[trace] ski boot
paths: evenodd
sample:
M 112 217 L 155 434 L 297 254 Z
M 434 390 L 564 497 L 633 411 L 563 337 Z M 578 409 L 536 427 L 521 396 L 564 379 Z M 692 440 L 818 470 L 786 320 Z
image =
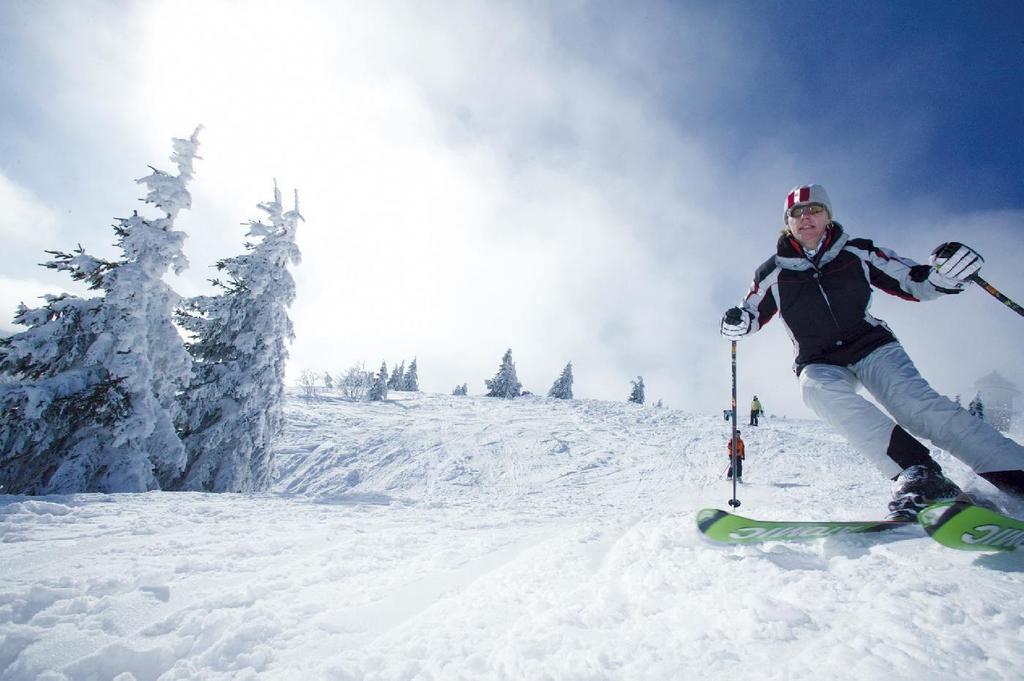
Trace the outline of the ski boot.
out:
M 893 499 L 888 504 L 889 513 L 886 519 L 911 521 L 916 520 L 919 511 L 936 502 L 955 499 L 963 494 L 960 488 L 945 476 L 937 465 L 914 465 L 903 470 L 897 477 L 892 486 Z

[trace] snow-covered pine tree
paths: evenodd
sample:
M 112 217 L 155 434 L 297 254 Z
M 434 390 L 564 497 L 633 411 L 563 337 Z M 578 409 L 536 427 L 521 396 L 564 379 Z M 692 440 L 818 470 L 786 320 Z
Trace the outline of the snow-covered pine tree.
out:
M 400 365 L 395 365 L 389 380 L 388 383 L 388 388 L 392 390 L 400 391 L 404 389 L 405 381 L 405 365 L 403 360 Z
M 645 388 L 642 376 L 638 376 L 636 381 L 631 381 L 633 387 L 630 395 L 627 402 L 643 405 L 645 401 Z
M 417 362 L 416 358 L 414 358 L 404 376 L 402 390 L 407 391 L 419 391 Z
M 322 379 L 326 390 L 333 390 L 333 378 L 329 372 L 325 372 Z
M 386 363 L 382 362 L 381 368 L 374 378 L 371 386 L 367 394 L 367 400 L 372 401 L 383 401 L 387 399 L 388 389 L 387 385 L 388 377 L 388 373 Z
M 509 348 L 504 355 L 498 371 L 493 379 L 485 380 L 485 385 L 488 390 L 486 396 L 509 399 L 521 396 L 521 384 L 517 377 L 515 366 L 512 360 L 512 352 Z
M 48 251 L 54 258 L 43 266 L 65 272 L 103 295 L 86 299 L 71 295 L 45 296 L 45 306 L 32 310 L 20 304 L 14 321 L 29 328 L 0 342 L 0 369 L 16 379 L 0 388 L 0 483 L 8 493 L 37 494 L 89 492 L 137 492 L 159 488 L 176 478 L 185 463 L 185 449 L 174 428 L 178 396 L 188 380 L 191 360 L 171 318 L 180 297 L 162 280 L 169 268 L 179 273 L 189 265 L 182 249 L 186 234 L 173 228 L 179 211 L 192 206 L 187 184 L 192 180 L 199 128 L 187 139 L 173 139 L 172 161 L 177 167 L 177 175 L 158 170 L 136 181 L 148 188 L 144 201 L 164 214 L 152 219 L 138 214 L 118 219 L 114 228 L 121 257 L 108 261 L 89 256 L 81 246 L 73 252 Z
M 968 410 L 971 415 L 983 420 L 985 419 L 984 406 L 979 394 L 977 394 L 969 404 Z
M 468 394 L 468 384 L 464 383 L 464 384 L 456 386 L 452 391 L 452 395 L 457 396 L 464 396 Z
M 573 381 L 573 374 L 571 361 L 565 367 L 559 378 L 553 384 L 547 396 L 559 399 L 573 399 L 573 393 L 572 389 Z
M 212 281 L 223 293 L 189 299 L 187 307 L 179 311 L 178 321 L 193 337 L 188 346 L 196 360 L 189 387 L 182 399 L 183 411 L 178 425 L 188 453 L 187 465 L 176 486 L 181 489 L 223 492 L 245 492 L 263 490 L 269 485 L 273 463 L 273 440 L 283 426 L 284 379 L 288 344 L 295 335 L 287 310 L 295 299 L 295 285 L 287 265 L 300 263 L 301 255 L 294 239 L 301 217 L 296 190 L 293 209 L 286 212 L 275 180 L 273 201 L 259 204 L 269 223 L 250 220 L 245 254 L 221 260 L 215 266 L 229 277 L 227 281 Z

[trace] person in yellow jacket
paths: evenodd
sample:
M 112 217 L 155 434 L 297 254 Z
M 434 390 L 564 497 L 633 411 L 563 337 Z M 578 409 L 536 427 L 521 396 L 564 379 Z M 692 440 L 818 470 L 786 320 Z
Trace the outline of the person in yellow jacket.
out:
M 742 482 L 742 465 L 745 458 L 745 444 L 743 440 L 740 436 L 742 432 L 737 430 L 736 433 L 737 453 L 736 460 L 736 476 L 738 482 Z M 727 478 L 732 479 L 732 465 L 733 441 L 731 436 L 727 443 L 727 450 L 730 457 L 730 465 L 727 472 Z
M 762 406 L 757 396 L 755 394 L 751 403 L 750 414 L 750 426 L 759 426 L 758 421 L 759 417 L 762 412 Z

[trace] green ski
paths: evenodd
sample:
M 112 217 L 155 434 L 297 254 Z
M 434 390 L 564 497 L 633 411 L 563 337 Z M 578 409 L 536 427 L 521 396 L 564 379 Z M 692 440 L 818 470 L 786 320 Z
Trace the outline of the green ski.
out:
M 764 521 L 747 518 L 722 510 L 709 508 L 700 510 L 697 515 L 697 524 L 700 532 L 713 541 L 728 544 L 751 544 L 769 541 L 809 541 L 821 538 L 852 534 L 875 533 L 915 525 L 914 521 L 879 520 L 865 521 Z
M 932 505 L 919 512 L 918 520 L 928 534 L 934 539 L 945 546 L 956 549 L 975 551 L 1010 551 L 1024 546 L 1024 521 L 1003 514 L 993 510 L 962 501 L 949 501 Z

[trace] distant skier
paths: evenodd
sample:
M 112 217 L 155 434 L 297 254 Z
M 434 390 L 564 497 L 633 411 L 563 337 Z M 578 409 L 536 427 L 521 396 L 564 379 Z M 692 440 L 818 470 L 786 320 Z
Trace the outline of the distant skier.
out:
M 759 426 L 758 421 L 759 417 L 762 412 L 762 406 L 757 396 L 755 395 L 752 401 L 750 411 L 750 426 Z
M 740 436 L 742 432 L 737 430 L 736 435 L 737 453 L 735 465 L 736 473 L 736 478 L 739 483 L 743 481 L 742 474 L 743 461 L 745 458 L 745 444 L 743 440 Z M 727 478 L 732 479 L 732 464 L 733 442 L 731 435 L 727 443 L 727 451 L 730 458 L 730 464 L 727 470 Z
M 943 243 L 931 253 L 930 265 L 920 265 L 866 239 L 850 237 L 833 217 L 832 203 L 821 184 L 797 186 L 785 197 L 784 228 L 778 240 L 776 253 L 756 270 L 752 287 L 740 307 L 729 308 L 721 320 L 721 334 L 734 341 L 760 330 L 778 311 L 794 344 L 795 366 L 804 402 L 894 482 L 890 513 L 891 518 L 912 518 L 930 502 L 957 496 L 961 492 L 914 436 L 926 438 L 970 466 L 976 473 L 1004 491 L 1024 496 L 1024 448 L 929 387 L 887 325 L 869 314 L 872 286 L 907 300 L 922 301 L 962 292 L 970 276 L 979 271 L 984 259 L 972 249 L 958 242 Z M 856 393 L 862 385 L 893 418 Z

